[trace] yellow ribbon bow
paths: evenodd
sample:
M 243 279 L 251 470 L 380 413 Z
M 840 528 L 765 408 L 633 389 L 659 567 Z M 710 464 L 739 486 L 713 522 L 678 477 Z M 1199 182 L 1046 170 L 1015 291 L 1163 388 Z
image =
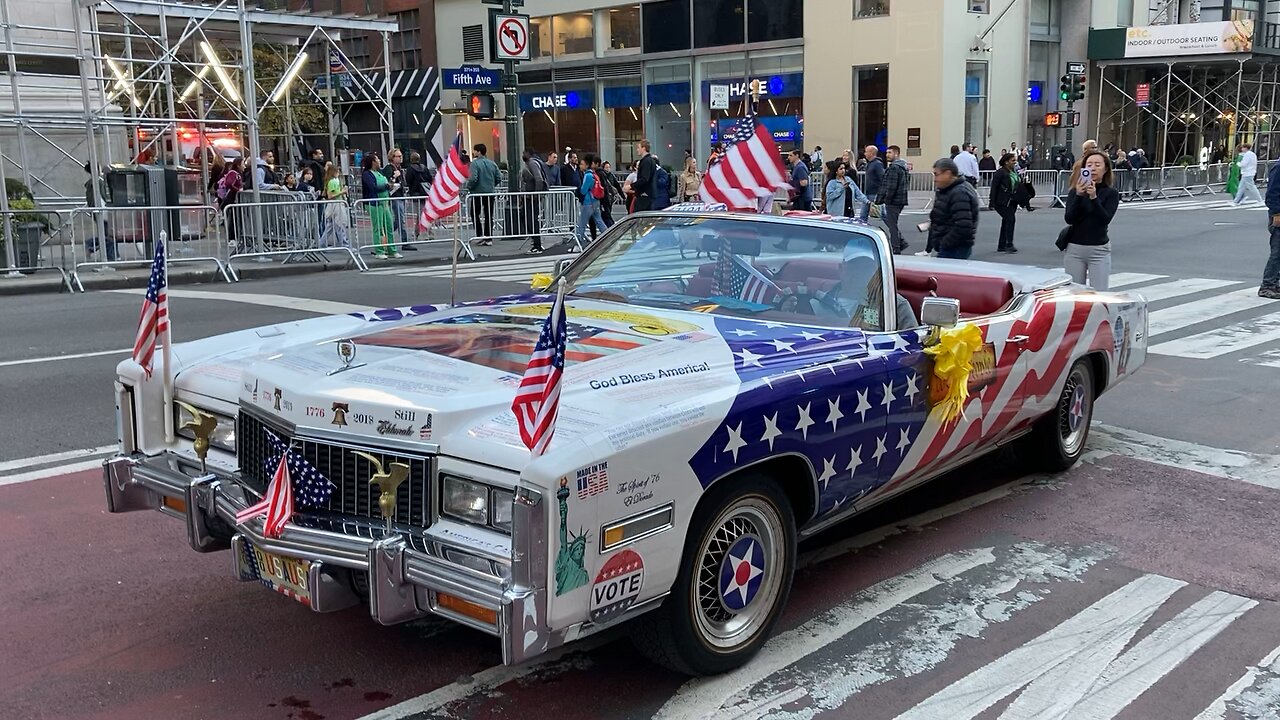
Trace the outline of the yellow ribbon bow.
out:
M 966 324 L 941 330 L 936 344 L 925 348 L 925 352 L 934 358 L 934 380 L 941 383 L 945 389 L 943 396 L 931 411 L 931 415 L 943 425 L 953 422 L 964 414 L 964 406 L 969 396 L 968 381 L 973 368 L 972 363 L 973 354 L 984 344 L 981 330 L 973 324 Z

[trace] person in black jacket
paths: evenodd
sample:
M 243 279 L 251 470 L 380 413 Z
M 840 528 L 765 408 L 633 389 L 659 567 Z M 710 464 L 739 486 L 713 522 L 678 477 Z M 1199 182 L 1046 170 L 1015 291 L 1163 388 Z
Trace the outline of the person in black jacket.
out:
M 632 187 L 636 197 L 634 207 L 634 212 L 641 212 L 651 209 L 656 193 L 656 160 L 651 153 L 651 143 L 646 139 L 642 139 L 637 144 L 638 153 L 642 155 L 637 168 L 637 177 Z
M 889 162 L 874 198 L 875 204 L 884 206 L 883 220 L 888 230 L 892 249 L 899 254 L 906 250 L 908 243 L 902 238 L 899 226 L 900 215 L 908 203 L 908 189 L 910 180 L 908 166 L 905 160 L 901 159 L 901 150 L 899 146 L 890 145 L 885 154 Z
M 936 189 L 934 203 L 930 213 L 930 224 L 928 234 L 928 244 L 938 250 L 938 258 L 967 259 L 971 256 L 979 217 L 979 200 L 975 189 L 961 176 L 954 160 L 943 158 L 934 162 L 933 171 Z
M 1006 152 L 1000 158 L 999 167 L 994 173 L 991 180 L 990 205 L 1001 217 L 1001 225 L 998 244 L 998 252 L 1017 253 L 1017 248 L 1013 245 L 1016 213 L 1019 202 L 1019 194 L 1022 181 L 1014 167 L 1017 156 Z
M 1082 159 L 1081 170 L 1067 196 L 1064 220 L 1070 228 L 1059 238 L 1059 249 L 1065 251 L 1064 268 L 1076 283 L 1087 284 L 1098 291 L 1108 290 L 1111 265 L 1111 251 L 1108 232 L 1109 224 L 1117 211 L 1120 200 L 1119 193 L 1113 186 L 1113 174 L 1110 161 L 1106 154 L 1095 149 L 1087 152 Z

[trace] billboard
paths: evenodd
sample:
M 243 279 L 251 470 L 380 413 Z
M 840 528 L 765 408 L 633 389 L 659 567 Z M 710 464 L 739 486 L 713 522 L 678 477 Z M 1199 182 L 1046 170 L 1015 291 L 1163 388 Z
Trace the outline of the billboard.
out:
M 1236 21 L 1162 25 L 1129 28 L 1126 33 L 1124 52 L 1124 58 L 1225 54 L 1252 52 L 1253 20 L 1238 20 Z

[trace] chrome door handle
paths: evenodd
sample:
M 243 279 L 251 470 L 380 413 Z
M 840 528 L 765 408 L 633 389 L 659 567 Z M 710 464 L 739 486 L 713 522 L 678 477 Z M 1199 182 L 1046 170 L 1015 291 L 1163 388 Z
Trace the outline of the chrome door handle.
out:
M 1008 341 L 1015 344 L 1022 345 L 1026 344 L 1030 339 L 1029 335 L 1022 334 L 1010 337 Z

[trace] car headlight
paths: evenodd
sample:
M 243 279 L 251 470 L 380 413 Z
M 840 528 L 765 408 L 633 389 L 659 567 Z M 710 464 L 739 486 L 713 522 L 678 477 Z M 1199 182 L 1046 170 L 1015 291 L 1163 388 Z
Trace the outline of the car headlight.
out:
M 492 517 L 491 523 L 494 528 L 508 534 L 512 533 L 512 512 L 514 500 L 514 492 L 494 489 L 492 493 L 491 509 Z
M 483 484 L 451 476 L 445 476 L 442 507 L 443 513 L 474 524 L 488 525 L 488 510 L 489 488 Z
M 443 485 L 441 508 L 441 513 L 472 524 L 488 527 L 506 534 L 511 534 L 514 495 L 512 491 L 493 487 L 483 483 L 455 476 L 446 475 L 442 477 Z
M 236 418 L 218 414 L 203 408 L 198 408 L 200 412 L 216 420 L 216 424 L 209 436 L 209 441 L 212 446 L 231 453 L 236 453 Z M 177 414 L 175 420 L 176 432 L 178 436 L 194 441 L 195 437 L 193 428 L 185 425 L 193 419 L 188 412 L 179 407 L 174 410 Z

